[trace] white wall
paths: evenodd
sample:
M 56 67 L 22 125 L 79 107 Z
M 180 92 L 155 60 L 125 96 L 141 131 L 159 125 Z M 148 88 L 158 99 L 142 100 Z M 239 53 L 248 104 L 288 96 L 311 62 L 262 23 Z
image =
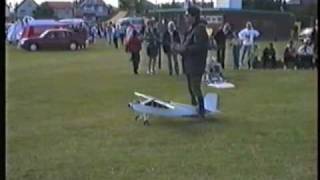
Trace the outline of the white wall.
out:
M 242 0 L 215 0 L 213 1 L 214 3 L 214 8 L 229 8 L 238 9 L 242 9 Z

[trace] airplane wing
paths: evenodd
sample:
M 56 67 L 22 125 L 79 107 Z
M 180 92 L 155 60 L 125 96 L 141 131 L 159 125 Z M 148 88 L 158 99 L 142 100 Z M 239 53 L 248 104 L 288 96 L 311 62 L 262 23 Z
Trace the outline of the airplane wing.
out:
M 148 100 L 148 101 L 151 100 L 155 101 L 155 102 L 167 107 L 171 109 L 174 109 L 174 106 L 169 103 L 167 103 L 163 101 L 162 101 L 157 98 L 151 96 L 145 95 L 141 93 L 137 92 L 134 92 L 134 93 L 136 96 L 144 98 Z
M 134 92 L 134 96 L 135 95 L 139 97 L 144 98 L 148 100 L 152 100 L 156 98 L 146 95 L 143 94 L 138 92 Z

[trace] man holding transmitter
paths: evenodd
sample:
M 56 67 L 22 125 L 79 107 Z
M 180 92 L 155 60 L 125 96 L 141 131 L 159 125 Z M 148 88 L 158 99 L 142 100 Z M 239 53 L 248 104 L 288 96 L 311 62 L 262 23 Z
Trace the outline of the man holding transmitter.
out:
M 187 10 L 185 15 L 185 19 L 186 23 L 189 27 L 184 37 L 184 43 L 175 45 L 173 49 L 182 55 L 183 62 L 183 66 L 184 66 L 188 84 L 188 89 L 191 96 L 191 104 L 195 106 L 198 105 L 198 112 L 200 117 L 204 119 L 205 112 L 203 95 L 201 89 L 201 84 L 202 76 L 205 71 L 206 61 L 208 50 L 209 39 L 207 34 L 206 29 L 205 23 L 200 20 L 200 9 L 195 6 L 190 6 Z

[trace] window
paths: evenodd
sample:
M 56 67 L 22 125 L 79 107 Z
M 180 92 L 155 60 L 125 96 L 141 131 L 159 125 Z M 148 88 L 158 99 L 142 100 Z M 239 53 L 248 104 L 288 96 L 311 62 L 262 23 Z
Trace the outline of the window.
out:
M 26 10 L 22 9 L 21 11 L 20 9 L 20 14 L 22 15 L 26 14 Z
M 144 105 L 149 106 L 156 108 L 167 109 L 169 108 L 166 106 L 156 102 L 152 100 L 152 101 L 149 102 Z
M 67 37 L 66 32 L 60 31 L 62 32 L 56 32 L 57 34 L 57 38 L 60 39 L 65 39 Z
M 103 12 L 103 7 L 101 6 L 98 7 L 98 12 Z
M 48 39 L 55 39 L 56 37 L 55 33 L 53 32 L 48 32 L 46 36 Z

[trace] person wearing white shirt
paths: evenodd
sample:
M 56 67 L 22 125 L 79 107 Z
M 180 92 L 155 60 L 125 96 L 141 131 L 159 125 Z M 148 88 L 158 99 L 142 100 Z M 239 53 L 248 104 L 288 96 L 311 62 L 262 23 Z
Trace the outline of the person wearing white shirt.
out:
M 241 40 L 242 44 L 241 52 L 242 52 L 241 58 L 239 63 L 239 67 L 241 67 L 244 63 L 244 58 L 247 53 L 247 57 L 249 58 L 251 51 L 255 43 L 255 39 L 261 34 L 256 30 L 254 29 L 251 22 L 247 22 L 246 27 L 246 28 L 240 31 L 238 35 L 240 40 Z
M 311 44 L 311 41 L 308 37 L 306 40 L 305 38 L 303 45 L 301 45 L 298 49 L 298 53 L 300 64 L 301 67 L 307 69 L 312 67 L 313 53 L 313 48 Z

